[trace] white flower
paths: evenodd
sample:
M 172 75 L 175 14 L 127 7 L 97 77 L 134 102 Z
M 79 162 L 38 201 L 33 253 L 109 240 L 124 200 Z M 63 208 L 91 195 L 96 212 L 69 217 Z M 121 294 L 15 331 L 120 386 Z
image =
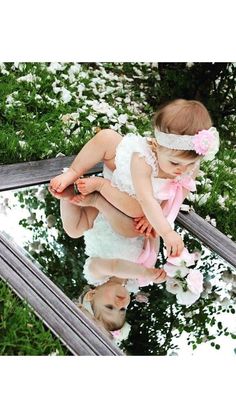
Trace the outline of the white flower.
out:
M 225 296 L 221 302 L 220 300 L 220 304 L 224 307 L 228 307 L 231 303 L 230 299 L 226 297 Z
M 43 202 L 45 199 L 47 193 L 46 189 L 42 189 L 40 190 L 36 193 L 36 197 L 39 201 Z
M 19 141 L 19 144 L 22 149 L 25 149 L 26 147 L 26 142 L 24 141 Z
M 36 214 L 35 213 L 31 213 L 29 217 L 27 219 L 28 224 L 31 225 L 35 222 L 36 218 Z
M 69 114 L 64 114 L 66 115 L 62 115 L 61 119 L 63 122 L 63 123 L 67 124 L 70 120 L 71 119 L 71 115 Z
M 66 155 L 60 152 L 56 155 L 57 156 L 54 158 L 63 157 Z
M 233 281 L 233 277 L 232 272 L 227 271 L 229 270 L 224 270 L 226 271 L 223 271 L 222 276 L 221 276 L 224 281 L 224 282 L 228 283 L 232 283 Z
M 189 290 L 185 291 L 184 292 L 182 288 L 176 295 L 177 301 L 179 304 L 184 305 L 190 306 L 191 305 L 199 298 L 200 294 L 193 293 Z
M 87 119 L 92 123 L 96 118 L 93 114 L 89 115 L 85 118 Z
M 55 225 L 56 221 L 56 217 L 54 215 L 50 214 L 51 215 L 48 215 L 46 219 L 47 225 L 49 228 L 53 227 Z
M 216 226 L 216 221 L 213 217 L 210 222 L 215 228 Z
M 191 68 L 194 64 L 193 62 L 187 62 L 186 65 L 187 68 Z
M 33 83 L 33 82 L 37 81 L 38 77 L 30 73 L 24 76 L 19 77 L 17 80 L 19 82 L 24 82 L 24 81 L 29 83 Z
M 164 265 L 164 269 L 169 277 L 175 277 L 177 275 L 181 277 L 185 277 L 188 274 L 189 270 L 189 269 L 184 266 L 178 266 L 167 263 Z
M 53 64 L 52 62 L 48 68 L 47 66 L 47 71 L 52 73 L 54 74 L 58 71 L 62 71 L 65 67 L 65 66 L 57 62 L 53 62 Z
M 61 92 L 62 88 L 57 86 L 57 85 L 59 82 L 59 80 L 55 80 L 52 85 L 53 91 L 56 95 L 57 93 Z
M 14 70 L 17 69 L 19 69 L 19 71 L 23 71 L 25 67 L 25 64 L 18 62 L 14 62 L 14 63 L 11 68 Z
M 128 116 L 126 114 L 122 114 L 120 115 L 119 115 L 117 119 L 118 119 L 119 124 L 124 124 L 127 122 Z
M 63 86 L 61 90 L 62 94 L 61 98 L 64 103 L 66 103 L 70 102 L 71 98 L 72 100 L 72 96 L 71 93 L 65 88 Z
M 193 314 L 190 310 L 189 312 L 185 312 L 184 316 L 186 317 L 184 318 L 192 318 Z
M 0 71 L 2 74 L 9 75 L 9 71 L 6 70 L 6 67 L 4 63 L 0 63 Z
M 56 351 L 50 353 L 49 356 L 56 356 L 60 354 L 58 349 L 54 350 Z
M 225 208 L 225 200 L 229 199 L 228 198 L 228 195 L 224 197 L 220 195 L 219 194 L 217 201 L 222 208 Z
M 200 294 L 203 290 L 203 276 L 201 272 L 199 270 L 189 269 L 189 273 L 186 278 L 186 281 L 188 285 L 188 289 L 192 292 L 196 294 Z
M 199 194 L 198 197 L 197 202 L 199 206 L 200 206 L 206 203 L 210 196 L 210 193 L 209 192 L 204 194 Z
M 116 115 L 116 110 L 107 103 L 105 102 L 92 101 L 92 106 L 93 110 L 97 112 L 97 113 L 101 113 L 105 114 L 109 117 L 112 117 L 115 113 Z
M 204 156 L 203 159 L 205 161 L 211 161 L 215 158 L 215 154 L 218 152 L 219 148 L 219 134 L 215 127 L 211 127 L 209 130 L 213 135 L 214 136 L 214 140 L 211 145 L 210 148 Z
M 76 78 L 75 77 L 76 74 L 80 73 L 81 69 L 81 64 L 76 64 L 78 63 L 74 64 L 70 67 L 68 71 L 69 77 L 69 79 L 70 83 L 74 82 Z
M 167 278 L 166 285 L 166 290 L 171 293 L 174 294 L 178 294 L 181 289 L 182 291 L 182 287 L 180 281 L 174 278 Z

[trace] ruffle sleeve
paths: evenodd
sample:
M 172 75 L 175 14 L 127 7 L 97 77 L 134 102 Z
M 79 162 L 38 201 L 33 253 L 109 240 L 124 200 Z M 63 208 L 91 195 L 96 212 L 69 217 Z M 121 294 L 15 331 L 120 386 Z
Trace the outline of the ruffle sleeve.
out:
M 140 157 L 144 158 L 147 164 L 151 166 L 154 174 L 155 175 L 157 169 L 156 164 L 156 159 L 154 154 L 148 144 L 147 139 L 137 135 L 133 134 L 127 134 L 120 143 L 117 148 L 115 160 L 116 168 L 113 173 L 112 180 L 112 185 L 127 193 L 132 196 L 134 196 L 135 192 L 132 181 L 130 168 L 132 155 L 137 152 L 140 156 Z

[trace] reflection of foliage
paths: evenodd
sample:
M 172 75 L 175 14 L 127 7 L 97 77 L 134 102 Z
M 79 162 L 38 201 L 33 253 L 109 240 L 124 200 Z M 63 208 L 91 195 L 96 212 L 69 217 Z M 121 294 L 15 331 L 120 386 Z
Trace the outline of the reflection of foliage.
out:
M 201 261 L 197 266 L 204 275 L 204 290 L 200 298 L 196 303 L 189 307 L 178 305 L 174 295 L 166 291 L 165 285 L 149 286 L 143 289 L 150 294 L 148 304 L 138 303 L 135 299 L 131 303 L 127 315 L 127 320 L 132 326 L 128 339 L 122 342 L 122 347 L 131 355 L 167 355 L 173 350 L 178 350 L 178 340 L 183 333 L 187 335 L 187 341 L 192 349 L 196 349 L 198 345 L 205 341 L 210 341 L 212 346 L 219 350 L 220 346 L 217 341 L 217 337 L 221 335 L 234 337 L 217 317 L 221 313 L 235 313 L 233 306 L 222 306 L 220 296 L 221 290 L 225 288 L 225 284 L 222 279 L 219 286 L 212 283 L 216 275 L 227 268 L 219 257 L 205 249 L 199 241 L 177 227 L 182 234 L 186 246 L 190 252 L 196 251 L 201 252 Z M 64 233 L 61 225 L 59 209 L 59 202 L 48 193 L 45 188 L 38 192 L 34 189 L 25 190 L 18 193 L 18 197 L 23 207 L 27 207 L 31 214 L 29 218 L 21 220 L 21 224 L 33 232 L 33 242 L 29 243 L 27 249 L 42 266 L 45 272 L 69 297 L 77 297 L 81 292 L 85 282 L 82 276 L 83 263 L 85 258 L 84 251 L 83 239 L 73 240 Z M 157 265 L 163 264 L 165 260 L 162 246 Z M 53 226 L 47 228 L 47 222 L 49 218 L 55 222 Z
M 60 219 L 59 202 L 51 196 L 46 187 L 36 194 L 37 189 L 30 189 L 21 191 L 17 193 L 18 198 L 21 203 L 21 207 L 27 207 L 31 214 L 29 218 L 20 220 L 20 224 L 32 232 L 32 242 L 27 244 L 26 248 L 29 252 L 41 265 L 45 273 L 71 298 L 76 297 L 80 294 L 84 286 L 85 282 L 82 276 L 82 272 L 84 260 L 83 242 L 83 238 L 73 240 L 66 235 L 63 230 Z M 54 225 L 50 229 L 47 224 L 47 218 L 52 214 L 55 221 Z M 41 212 L 44 211 L 45 215 Z
M 190 252 L 195 251 L 202 251 L 201 260 L 201 265 L 197 265 L 204 275 L 204 290 L 201 297 L 196 303 L 189 307 L 183 306 L 176 304 L 175 296 L 166 291 L 165 285 L 153 286 L 149 286 L 144 289 L 149 293 L 149 300 L 146 305 L 140 304 L 133 300 L 127 315 L 127 320 L 133 325 L 128 339 L 123 342 L 122 346 L 129 354 L 136 355 L 165 355 L 173 350 L 178 350 L 178 340 L 183 332 L 187 334 L 187 343 L 191 346 L 193 350 L 200 344 L 206 341 L 211 341 L 211 345 L 220 350 L 220 346 L 217 342 L 217 337 L 223 335 L 235 338 L 234 334 L 230 333 L 221 321 L 217 321 L 217 315 L 224 313 L 235 313 L 233 306 L 224 307 L 218 302 L 221 290 L 226 286 L 222 280 L 220 286 L 211 285 L 211 280 L 215 278 L 216 272 L 225 271 L 225 266 L 223 262 L 219 262 L 219 258 L 213 253 L 208 254 L 203 248 L 200 242 L 192 237 L 187 233 L 182 232 L 184 235 L 184 242 Z M 162 247 L 158 265 L 164 261 L 163 247 Z

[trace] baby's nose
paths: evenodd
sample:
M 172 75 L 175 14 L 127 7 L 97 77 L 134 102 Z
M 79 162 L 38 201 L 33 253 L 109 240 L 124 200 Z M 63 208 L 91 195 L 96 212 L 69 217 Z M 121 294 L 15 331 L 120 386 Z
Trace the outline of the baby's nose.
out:
M 125 307 L 126 305 L 126 298 L 125 296 L 117 295 L 116 298 L 116 305 L 118 308 Z

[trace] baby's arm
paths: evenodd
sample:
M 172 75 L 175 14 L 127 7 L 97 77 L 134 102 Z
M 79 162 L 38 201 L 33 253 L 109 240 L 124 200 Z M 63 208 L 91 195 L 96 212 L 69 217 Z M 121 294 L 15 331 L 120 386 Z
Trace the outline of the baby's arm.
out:
M 176 256 L 180 254 L 184 247 L 183 241 L 179 235 L 174 231 L 172 229 L 169 223 L 164 216 L 160 205 L 154 197 L 153 194 L 153 190 L 151 180 L 151 175 L 152 171 L 151 167 L 147 164 L 143 158 L 140 158 L 139 154 L 135 153 L 132 157 L 131 164 L 131 172 L 133 183 L 136 193 L 137 198 L 139 202 L 142 207 L 144 213 L 150 223 L 153 227 L 163 239 L 166 245 L 168 255 Z
M 99 279 L 105 276 L 116 277 L 123 279 L 133 279 L 148 278 L 152 281 L 161 283 L 166 278 L 166 274 L 163 269 L 149 268 L 145 267 L 133 262 L 127 260 L 119 259 L 105 259 L 93 257 L 89 264 L 89 270 L 91 274 L 95 277 Z

